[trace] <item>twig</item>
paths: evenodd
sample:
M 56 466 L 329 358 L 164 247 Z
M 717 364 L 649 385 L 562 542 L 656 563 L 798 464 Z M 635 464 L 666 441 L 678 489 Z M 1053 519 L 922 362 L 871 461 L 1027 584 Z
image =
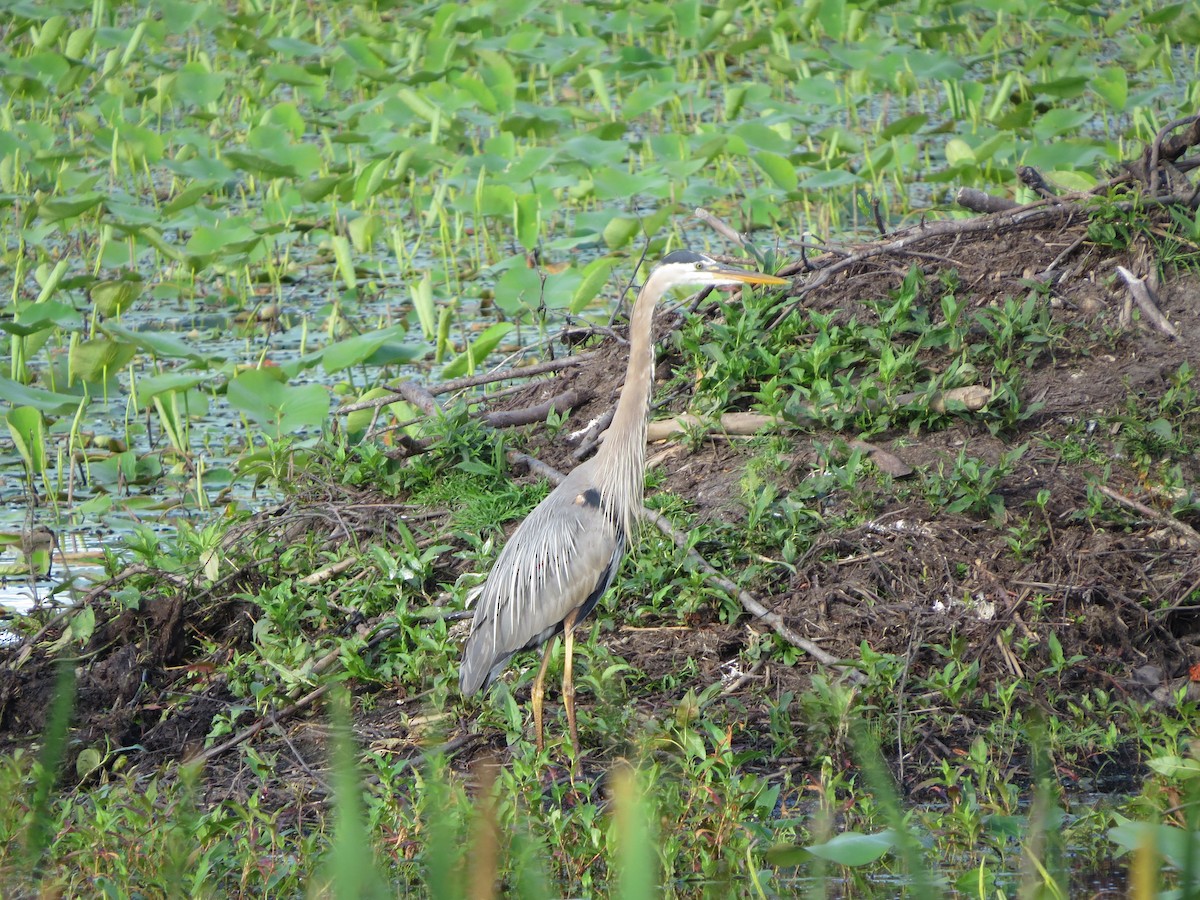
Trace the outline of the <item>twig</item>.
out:
M 299 583 L 309 586 L 318 585 L 345 571 L 362 561 L 354 557 L 348 557 L 301 578 Z
M 752 666 L 749 670 L 738 675 L 735 680 L 723 687 L 719 696 L 726 696 L 735 693 L 756 676 L 763 667 L 768 657 L 762 655 Z M 710 703 L 716 700 L 715 696 Z
M 433 416 L 440 412 L 441 408 L 428 389 L 411 381 L 403 381 L 396 388 L 400 397 L 413 405 L 426 415 Z
M 332 683 L 326 682 L 283 708 L 279 709 L 256 721 L 225 741 L 188 760 L 189 763 L 205 764 L 230 749 L 248 740 L 263 730 L 288 718 L 311 705 L 328 691 Z M 342 648 L 337 647 L 327 653 L 313 664 L 310 670 L 311 675 L 323 674 L 336 661 L 341 658 Z M 371 648 L 394 634 L 399 626 L 393 623 L 385 623 L 380 625 L 366 642 L 366 648 Z
M 430 386 L 429 393 L 434 396 L 457 391 L 513 378 L 524 378 L 555 371 L 579 365 L 589 361 L 597 355 L 595 351 L 591 351 L 542 362 L 519 368 L 466 377 L 443 382 Z
M 1169 515 L 1160 512 L 1105 485 L 1097 485 L 1097 489 L 1103 494 L 1118 503 L 1175 532 L 1191 547 L 1200 548 L 1200 534 L 1190 526 Z
M 1171 338 L 1179 338 L 1179 332 L 1160 310 L 1146 279 L 1139 278 L 1123 266 L 1117 266 L 1116 271 L 1126 284 L 1129 293 L 1150 322 L 1157 330 Z
M 332 684 L 328 682 L 319 686 L 295 702 L 260 719 L 222 743 L 214 746 L 185 762 L 196 764 L 206 764 L 230 749 L 244 742 L 268 727 L 288 718 L 311 705 L 328 691 Z
M 689 431 L 702 428 L 708 432 L 745 436 L 754 435 L 766 428 L 780 428 L 787 424 L 779 417 L 742 412 L 724 413 L 717 422 L 704 420 L 694 414 L 686 413 L 677 415 L 669 419 L 650 422 L 647 428 L 647 441 L 652 442 L 687 433 Z
M 1148 150 L 1147 163 L 1144 183 L 1153 189 L 1157 189 L 1156 180 L 1161 160 L 1174 161 L 1190 147 L 1200 143 L 1200 116 L 1192 115 L 1171 121 L 1160 129 Z M 1184 125 L 1190 125 L 1189 131 L 1164 143 L 1168 133 Z
M 516 450 L 509 450 L 506 455 L 507 460 L 512 464 L 526 467 L 534 475 L 545 478 L 552 484 L 556 486 L 563 480 L 565 476 L 552 467 L 532 456 Z
M 694 217 L 708 225 L 719 234 L 731 242 L 749 250 L 750 246 L 745 236 L 738 232 L 722 220 L 704 208 L 697 208 L 694 212 Z
M 1047 275 L 1057 268 L 1064 260 L 1086 242 L 1086 234 L 1081 234 L 1048 265 L 1042 274 Z
M 686 550 L 688 558 L 706 575 L 709 581 L 732 594 L 751 615 L 768 625 L 784 640 L 807 653 L 825 666 L 843 668 L 852 681 L 859 682 L 865 680 L 860 672 L 822 649 L 790 628 L 779 614 L 769 610 L 752 595 L 738 587 L 734 582 L 723 576 L 693 548 L 689 547 L 689 537 L 672 526 L 670 522 L 655 511 L 643 508 L 641 515 L 654 524 L 679 547 Z
M 608 323 L 610 328 L 614 326 L 618 318 L 620 311 L 624 308 L 626 295 L 633 289 L 636 274 L 641 267 L 645 260 L 649 250 L 649 243 L 647 242 L 642 248 L 641 253 L 637 262 L 633 267 L 630 277 L 620 295 L 619 301 L 615 304 Z

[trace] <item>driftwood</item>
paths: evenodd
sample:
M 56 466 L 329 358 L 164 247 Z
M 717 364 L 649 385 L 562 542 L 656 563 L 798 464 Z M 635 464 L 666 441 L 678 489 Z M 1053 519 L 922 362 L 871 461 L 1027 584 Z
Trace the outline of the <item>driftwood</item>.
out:
M 564 413 L 591 400 L 592 393 L 570 389 L 534 406 L 516 410 L 487 412 L 483 416 L 483 421 L 492 428 L 512 427 L 544 421 L 551 412 Z
M 1019 202 L 1005 197 L 994 196 L 976 188 L 964 188 L 959 189 L 955 196 L 955 202 L 964 208 L 976 212 L 989 214 L 1010 210 L 1020 206 Z
M 1147 279 L 1137 277 L 1133 273 L 1123 266 L 1117 266 L 1116 271 L 1125 283 L 1131 298 L 1138 306 L 1151 324 L 1160 332 L 1172 338 L 1179 338 L 1179 331 L 1160 310 L 1153 291 Z
M 755 435 L 763 431 L 790 427 L 792 423 L 775 416 L 741 412 L 724 413 L 715 421 L 705 420 L 693 414 L 683 413 L 670 418 L 649 423 L 646 438 L 652 442 L 703 429 L 708 433 L 735 436 Z M 982 409 L 991 398 L 991 389 L 981 385 L 973 385 L 936 392 L 928 397 L 927 408 L 940 415 L 957 406 L 972 412 Z M 926 395 L 921 392 L 909 392 L 895 396 L 889 406 L 898 407 L 921 400 Z M 862 405 L 851 412 L 861 408 L 874 411 L 883 407 L 883 401 L 873 401 Z M 817 418 L 817 412 L 809 406 L 799 411 L 798 417 Z

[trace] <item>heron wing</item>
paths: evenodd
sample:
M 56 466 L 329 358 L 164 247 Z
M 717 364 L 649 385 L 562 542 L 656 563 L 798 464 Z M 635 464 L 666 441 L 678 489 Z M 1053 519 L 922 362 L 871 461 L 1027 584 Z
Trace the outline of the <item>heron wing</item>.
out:
M 460 671 L 460 689 L 468 695 L 489 684 L 516 651 L 536 646 L 562 630 L 564 618 L 575 609 L 586 615 L 611 583 L 625 548 L 624 529 L 602 511 L 598 487 L 593 484 L 592 467 L 587 463 L 577 468 L 529 514 L 505 544 L 479 596 Z

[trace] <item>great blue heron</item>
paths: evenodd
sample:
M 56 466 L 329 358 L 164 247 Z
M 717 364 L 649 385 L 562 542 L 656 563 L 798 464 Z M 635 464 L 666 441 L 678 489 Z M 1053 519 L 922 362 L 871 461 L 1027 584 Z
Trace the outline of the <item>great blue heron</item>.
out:
M 531 692 L 537 747 L 543 749 L 542 707 L 545 675 L 556 635 L 564 633 L 563 697 L 575 758 L 579 753 L 572 673 L 575 626 L 590 613 L 613 580 L 643 501 L 646 423 L 653 378 L 652 315 L 658 300 L 675 287 L 734 286 L 745 284 L 786 284 L 788 280 L 767 274 L 731 268 L 695 251 L 677 250 L 667 254 L 648 276 L 634 303 L 629 332 L 630 351 L 625 380 L 610 427 L 597 454 L 577 467 L 527 516 L 504 546 L 480 593 L 460 670 L 460 691 L 467 696 L 492 683 L 515 652 L 548 642 Z

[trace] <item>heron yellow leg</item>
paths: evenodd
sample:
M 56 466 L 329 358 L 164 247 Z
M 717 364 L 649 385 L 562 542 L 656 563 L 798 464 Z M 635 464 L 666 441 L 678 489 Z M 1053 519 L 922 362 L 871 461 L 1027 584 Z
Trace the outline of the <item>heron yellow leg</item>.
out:
M 556 636 L 552 636 L 545 644 L 541 666 L 532 688 L 531 697 L 535 727 L 535 733 L 536 745 L 539 752 L 544 749 L 543 728 L 543 713 L 544 681 L 550 659 L 552 654 Z
M 575 712 L 575 690 L 573 682 L 573 667 L 574 629 L 577 611 L 572 610 L 564 620 L 564 632 L 563 700 L 569 727 L 574 761 L 578 761 L 580 750 L 576 717 Z

